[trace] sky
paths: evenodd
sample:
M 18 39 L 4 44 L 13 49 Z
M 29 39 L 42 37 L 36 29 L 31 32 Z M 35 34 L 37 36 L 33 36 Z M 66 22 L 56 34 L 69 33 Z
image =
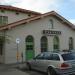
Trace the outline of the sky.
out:
M 35 11 L 43 13 L 49 12 L 54 10 L 55 11 L 62 16 L 74 24 L 75 24 L 75 0 L 1 0 L 0 3 L 0 5 L 10 5 L 22 8 Z

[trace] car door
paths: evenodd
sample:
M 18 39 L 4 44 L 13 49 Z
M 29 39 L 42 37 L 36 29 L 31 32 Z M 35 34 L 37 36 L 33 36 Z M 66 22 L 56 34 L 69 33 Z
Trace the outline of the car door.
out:
M 43 53 L 44 54 L 40 57 L 39 58 L 39 59 L 35 61 L 39 62 L 36 64 L 38 64 L 37 69 L 38 67 L 38 70 L 46 72 L 48 67 L 49 64 L 50 66 L 50 62 L 52 61 L 50 61 L 52 58 L 52 54 L 51 54 L 47 52 Z
M 47 71 L 48 65 L 50 65 L 51 64 L 52 54 L 47 52 L 48 53 L 44 53 L 44 57 L 41 63 L 41 70 L 45 72 Z
M 33 69 L 40 70 L 41 70 L 40 67 L 41 69 L 41 65 L 44 55 L 42 52 L 41 54 L 37 55 L 32 61 L 32 65 L 31 65 Z
M 60 63 L 60 58 L 58 54 L 54 53 L 52 55 L 52 61 L 51 59 L 50 65 L 52 65 L 56 68 L 60 67 L 58 66 Z
M 44 55 L 44 59 L 42 63 L 41 61 L 41 68 L 45 73 L 47 71 L 48 67 L 49 66 L 53 66 L 57 68 L 60 62 L 59 63 L 60 59 L 58 54 L 50 53 L 45 53 Z

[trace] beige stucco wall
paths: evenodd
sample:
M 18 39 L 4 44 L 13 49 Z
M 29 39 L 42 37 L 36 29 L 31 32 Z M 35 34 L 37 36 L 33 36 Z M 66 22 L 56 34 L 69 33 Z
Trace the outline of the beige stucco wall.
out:
M 8 23 L 12 23 L 20 20 L 25 19 L 29 17 L 27 13 L 23 13 L 19 12 L 18 16 L 16 13 L 18 12 L 14 11 L 6 11 L 6 10 L 3 12 L 0 11 L 0 16 L 8 16 Z M 32 14 L 32 16 L 33 16 L 33 15 Z
M 13 63 L 17 62 L 16 59 L 16 54 L 17 50 L 15 40 L 17 39 L 15 38 L 20 38 L 19 51 L 20 55 L 22 51 L 23 52 L 24 58 L 23 58 L 25 62 L 25 39 L 28 35 L 32 35 L 34 38 L 35 45 L 34 49 L 35 51 L 35 55 L 36 55 L 41 52 L 40 49 L 40 40 L 43 35 L 42 32 L 42 30 L 46 30 L 51 28 L 49 27 L 50 25 L 49 19 L 53 19 L 54 23 L 54 29 L 52 30 L 56 30 L 61 31 L 61 35 L 59 35 L 60 43 L 60 50 L 67 49 L 69 48 L 68 43 L 69 37 L 73 37 L 74 39 L 74 50 L 75 48 L 75 31 L 72 30 L 72 29 L 65 25 L 59 22 L 56 18 L 52 17 L 45 17 L 45 18 L 31 22 L 20 26 L 18 26 L 12 29 L 7 31 L 6 34 L 7 36 L 8 34 L 11 38 L 9 43 L 6 42 L 5 50 L 6 48 L 5 53 L 5 63 Z M 55 36 L 47 36 L 48 40 L 48 48 L 49 52 L 51 50 L 53 50 L 53 37 Z M 21 61 L 21 56 L 20 59 L 19 61 Z

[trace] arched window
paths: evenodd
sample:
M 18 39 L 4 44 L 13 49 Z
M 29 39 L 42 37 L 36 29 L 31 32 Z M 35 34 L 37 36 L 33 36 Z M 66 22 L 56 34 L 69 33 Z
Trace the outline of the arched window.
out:
M 48 28 L 53 29 L 54 28 L 53 24 L 53 20 L 52 19 L 48 20 L 50 21 L 50 27 Z
M 69 50 L 72 50 L 73 48 L 73 41 L 74 41 L 72 37 L 70 37 L 69 40 Z
M 26 50 L 33 50 L 34 48 L 34 39 L 30 34 L 28 37 L 27 35 L 26 42 Z
M 48 49 L 48 41 L 46 36 L 43 36 L 41 39 L 41 52 L 46 52 Z
M 59 50 L 59 37 L 58 36 L 54 36 L 53 43 L 53 47 L 55 51 Z

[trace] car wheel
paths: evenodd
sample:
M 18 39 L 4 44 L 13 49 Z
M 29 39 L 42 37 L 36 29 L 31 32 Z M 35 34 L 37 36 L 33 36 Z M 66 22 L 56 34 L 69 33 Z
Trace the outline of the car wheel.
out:
M 47 73 L 47 75 L 57 75 L 57 74 L 53 68 L 48 68 Z
M 31 70 L 31 65 L 28 63 L 26 63 L 27 67 L 27 70 Z

